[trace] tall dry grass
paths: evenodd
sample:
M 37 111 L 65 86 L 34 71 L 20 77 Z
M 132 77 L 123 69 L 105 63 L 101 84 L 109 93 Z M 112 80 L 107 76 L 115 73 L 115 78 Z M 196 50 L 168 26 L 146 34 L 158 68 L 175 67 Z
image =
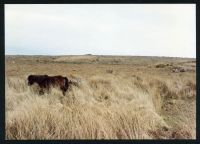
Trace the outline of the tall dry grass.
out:
M 32 87 L 28 87 L 26 83 L 26 76 L 20 78 L 14 77 L 6 77 L 6 139 L 129 139 L 178 138 L 195 138 L 196 118 L 195 107 L 188 108 L 189 104 L 195 103 L 196 96 L 195 93 L 196 89 L 196 85 L 195 81 L 184 79 L 168 79 L 143 73 L 139 75 L 130 75 L 107 73 L 99 74 L 86 78 L 79 76 L 82 80 L 80 87 L 72 86 L 65 97 L 60 91 L 53 87 L 50 94 L 38 95 L 37 90 L 37 84 Z M 187 114 L 183 113 L 177 116 L 180 111 L 187 108 L 190 110 Z

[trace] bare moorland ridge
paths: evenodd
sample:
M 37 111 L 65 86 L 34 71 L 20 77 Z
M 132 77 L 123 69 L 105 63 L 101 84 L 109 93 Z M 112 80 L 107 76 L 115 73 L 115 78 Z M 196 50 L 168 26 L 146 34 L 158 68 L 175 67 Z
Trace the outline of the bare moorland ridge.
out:
M 6 67 L 5 71 L 6 77 L 6 139 L 176 139 L 180 138 L 185 139 L 196 139 L 196 59 L 184 58 L 153 57 L 109 56 L 82 55 L 84 56 L 6 56 Z M 71 86 L 65 97 L 57 88 L 52 88 L 51 93 L 42 95 L 37 94 L 37 85 L 30 87 L 27 86 L 27 76 L 31 74 L 37 74 L 60 75 L 66 76 L 70 79 L 74 80 L 78 79 L 82 81 L 79 86 Z

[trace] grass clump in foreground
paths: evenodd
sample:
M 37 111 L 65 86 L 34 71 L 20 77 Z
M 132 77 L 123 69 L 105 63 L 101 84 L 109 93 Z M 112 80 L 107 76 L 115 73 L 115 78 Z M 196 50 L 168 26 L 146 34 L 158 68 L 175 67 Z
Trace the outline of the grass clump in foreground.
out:
M 165 109 L 167 104 L 173 100 L 186 101 L 186 99 L 177 96 L 180 92 L 184 97 L 196 89 L 193 82 L 187 82 L 186 86 L 182 83 L 179 89 L 174 90 L 172 81 L 165 82 L 164 80 L 145 77 L 136 76 L 124 78 L 123 74 L 115 76 L 108 73 L 109 77 L 99 75 L 90 77 L 89 79 L 83 81 L 80 87 L 72 86 L 66 96 L 64 98 L 58 89 L 52 89 L 51 93 L 40 96 L 36 93 L 37 85 L 29 89 L 24 80 L 19 78 L 6 78 L 6 139 L 138 139 L 167 138 L 195 138 L 195 119 L 189 122 L 189 117 L 180 116 L 183 120 L 179 120 L 179 124 L 175 124 L 171 125 L 170 121 L 174 118 L 172 113 L 167 113 L 169 109 Z M 175 102 L 172 106 L 179 112 L 180 109 Z M 187 87 L 188 91 L 182 91 Z M 194 97 L 188 97 L 188 99 L 194 99 Z M 170 117 L 167 119 L 163 118 L 166 116 Z

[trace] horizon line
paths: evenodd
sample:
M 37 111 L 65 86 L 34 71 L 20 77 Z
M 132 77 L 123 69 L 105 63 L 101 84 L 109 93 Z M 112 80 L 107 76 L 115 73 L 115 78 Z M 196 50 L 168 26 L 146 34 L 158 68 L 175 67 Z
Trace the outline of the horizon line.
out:
M 35 55 L 27 54 L 5 54 L 5 56 L 114 56 L 129 57 L 159 57 L 174 58 L 191 58 L 196 59 L 196 57 L 182 57 L 176 56 L 178 57 L 172 56 L 155 56 L 141 55 L 108 55 L 104 54 L 106 55 L 91 54 L 78 54 L 64 55 L 60 54 L 62 55 L 48 55 L 44 54 L 38 55 L 33 54 Z

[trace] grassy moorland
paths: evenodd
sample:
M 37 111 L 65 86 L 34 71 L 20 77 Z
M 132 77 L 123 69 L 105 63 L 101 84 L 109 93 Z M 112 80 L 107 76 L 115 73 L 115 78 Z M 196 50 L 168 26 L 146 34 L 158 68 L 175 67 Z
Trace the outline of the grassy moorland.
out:
M 6 79 L 5 83 L 6 87 L 6 139 L 196 139 L 196 59 L 182 58 L 152 57 L 92 56 L 94 55 L 86 55 L 82 56 L 6 56 Z M 27 87 L 27 76 L 31 74 L 37 74 L 60 75 L 66 76 L 72 80 L 81 79 L 79 86 L 71 86 L 65 97 L 58 88 L 52 88 L 51 92 L 43 95 L 38 95 L 38 86 Z

